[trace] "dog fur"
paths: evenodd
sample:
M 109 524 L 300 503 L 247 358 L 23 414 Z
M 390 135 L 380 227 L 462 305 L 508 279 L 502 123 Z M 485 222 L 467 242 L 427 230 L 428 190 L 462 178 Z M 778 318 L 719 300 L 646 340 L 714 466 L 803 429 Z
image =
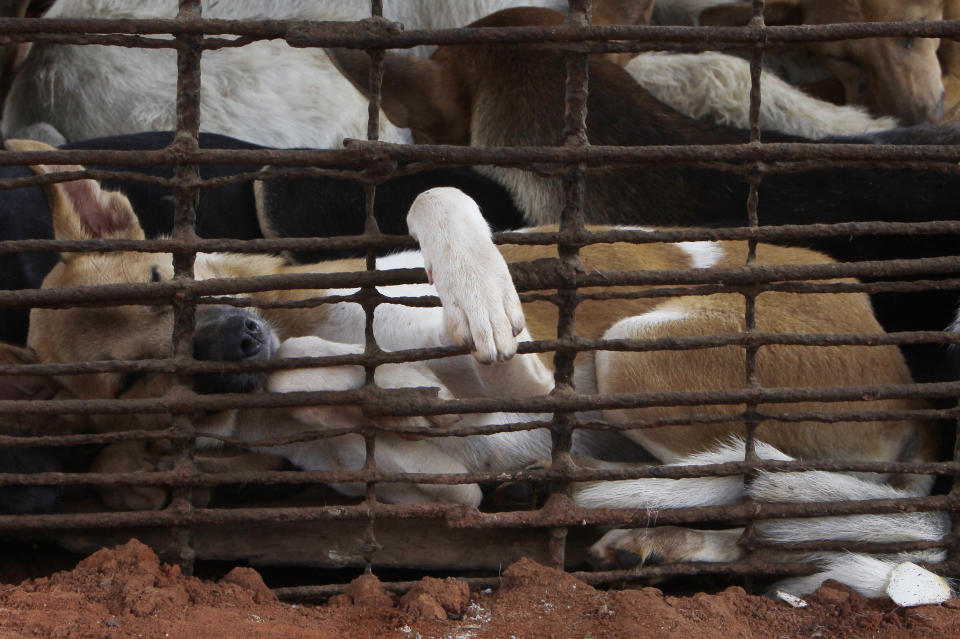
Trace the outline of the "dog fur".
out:
M 335 69 L 322 49 L 292 47 L 282 40 L 264 40 L 236 48 L 206 51 L 202 61 L 201 130 L 275 147 L 338 148 L 345 137 L 365 139 L 367 130 L 367 105 L 362 95 L 351 87 Z M 104 46 L 43 44 L 32 47 L 14 81 L 4 106 L 2 126 L 6 138 L 39 121 L 51 123 L 70 141 L 114 135 L 175 128 L 176 55 L 173 49 L 144 49 Z M 355 0 L 203 0 L 203 17 L 229 19 L 350 21 L 370 17 L 370 4 Z M 566 0 L 476 0 L 451 2 L 444 0 L 387 0 L 384 4 L 384 17 L 403 23 L 408 29 L 457 27 L 509 6 L 526 5 L 557 8 L 566 7 Z M 56 0 L 45 14 L 45 18 L 173 18 L 177 13 L 176 0 Z M 599 12 L 611 21 L 647 21 L 651 0 L 597 0 Z M 399 129 L 381 116 L 381 140 L 409 142 L 409 132 Z M 418 47 L 419 55 L 427 55 L 427 47 Z
M 506 263 L 556 257 L 551 247 L 494 246 L 476 203 L 456 189 L 438 187 L 417 197 L 406 220 L 421 249 L 378 259 L 379 268 L 425 268 L 431 283 L 383 288 L 385 296 L 439 295 L 442 307 L 409 307 L 385 302 L 376 309 L 372 326 L 379 346 L 386 350 L 468 344 L 473 355 L 377 367 L 376 384 L 387 387 L 436 386 L 442 398 L 536 396 L 552 391 L 552 374 L 538 355 L 516 355 L 518 340 L 555 337 L 556 309 L 546 301 L 521 305 Z M 745 496 L 774 501 L 808 501 L 920 495 L 930 490 L 930 476 L 865 476 L 819 473 L 766 474 L 746 488 L 741 477 L 589 483 L 575 486 L 574 498 L 580 505 L 649 509 L 740 501 Z M 33 309 L 28 343 L 41 361 L 52 362 L 169 357 L 172 316 L 166 308 L 131 306 L 104 308 Z M 377 438 L 376 462 L 385 471 L 443 473 L 516 469 L 549 455 L 551 437 L 541 430 L 466 437 L 442 436 L 452 423 L 493 425 L 537 419 L 543 416 L 492 414 L 384 419 L 434 429 L 440 436 L 414 440 L 388 434 Z M 762 424 L 757 433 L 762 458 L 928 461 L 936 457 L 936 425 L 907 420 L 895 422 Z M 743 352 L 736 346 L 667 353 L 604 351 L 578 358 L 577 378 L 582 392 L 612 393 L 683 389 L 745 387 Z M 743 331 L 743 300 L 738 293 L 656 300 L 584 301 L 577 310 L 577 333 L 588 338 L 650 338 Z M 910 383 L 910 375 L 897 348 L 769 346 L 758 352 L 758 374 L 764 387 Z M 263 310 L 248 317 L 258 323 L 263 357 L 291 357 L 363 353 L 364 312 L 358 304 L 341 302 L 307 308 Z M 873 333 L 882 332 L 862 294 L 797 294 L 765 292 L 757 300 L 757 330 L 788 333 Z M 83 180 L 49 186 L 56 235 L 60 239 L 144 237 L 136 217 L 123 195 L 103 191 L 94 180 Z M 734 531 L 702 531 L 672 527 L 608 532 L 591 550 L 598 559 L 723 561 L 739 554 Z M 747 251 L 744 242 L 589 245 L 580 252 L 586 270 L 717 268 L 742 265 Z M 757 531 L 770 539 L 940 539 L 948 528 L 945 515 L 923 513 L 758 523 Z M 362 415 L 355 407 L 315 405 L 289 409 L 229 410 L 199 420 L 198 430 L 250 442 L 312 430 L 357 425 Z M 65 254 L 43 282 L 45 288 L 168 279 L 172 276 L 171 256 L 141 253 Z M 741 458 L 743 426 L 737 422 L 690 429 L 668 427 L 629 431 L 629 436 L 667 464 L 684 464 Z M 269 255 L 200 254 L 194 267 L 198 278 L 363 270 L 364 262 L 358 259 L 294 266 Z M 365 461 L 361 435 L 342 436 L 268 449 L 305 469 L 360 469 Z M 171 386 L 170 376 L 69 375 L 57 380 L 76 397 L 95 398 L 160 396 Z M 836 553 L 811 558 L 828 567 L 819 576 L 790 584 L 806 592 L 828 575 L 871 594 L 895 561 Z M 359 366 L 335 366 L 275 372 L 266 379 L 269 391 L 342 390 L 362 387 L 365 375 Z M 377 497 L 394 503 L 441 502 L 476 505 L 481 497 L 477 485 L 377 484 Z M 815 264 L 831 260 L 810 250 L 760 245 L 757 257 L 760 264 Z M 687 415 L 689 408 L 668 407 L 605 411 L 604 419 L 626 423 L 638 417 Z M 165 417 L 145 415 L 135 419 L 94 416 L 100 430 L 165 426 Z M 284 290 L 252 294 L 257 300 L 294 301 L 351 291 Z M 923 407 L 923 401 L 869 400 L 839 405 L 835 408 L 906 409 Z M 784 411 L 824 410 L 815 402 L 779 406 Z M 335 487 L 347 495 L 363 495 L 363 485 L 342 484 Z M 718 406 L 709 411 L 734 413 L 738 408 Z M 937 553 L 924 553 L 919 559 L 937 559 Z M 63 169 L 40 166 L 41 173 Z
M 242 182 L 199 191 L 196 231 L 201 238 L 321 237 L 360 234 L 364 231 L 363 188 L 354 182 L 324 177 L 305 177 Z M 482 205 L 489 221 L 497 231 L 522 226 L 522 216 L 503 186 L 467 167 L 430 170 L 387 180 L 378 186 L 374 215 L 383 234 L 406 234 L 405 214 L 417 193 L 442 184 L 461 188 Z M 48 202 L 40 186 L 0 191 L 0 240 L 17 240 L 54 238 Z M 173 228 L 174 210 L 172 191 L 164 186 L 122 178 L 101 181 L 106 190 L 118 190 L 128 197 L 148 239 L 171 234 Z M 38 288 L 58 258 L 50 252 L 20 252 L 0 254 L 0 290 Z M 174 133 L 157 131 L 93 139 L 63 145 L 63 149 L 82 150 L 107 149 L 128 151 L 161 149 L 173 143 Z M 27 341 L 28 309 L 0 307 L 0 341 L 21 346 Z M 217 149 L 258 150 L 266 147 L 219 135 L 201 132 L 199 139 L 200 148 Z M 258 165 L 217 164 L 200 166 L 200 176 L 205 179 L 254 173 L 264 168 Z M 170 179 L 173 169 L 169 166 L 92 165 L 88 168 L 120 172 L 134 171 Z M 363 254 L 353 251 L 296 251 L 289 257 L 304 262 Z M 0 168 L 1 179 L 25 178 L 33 173 L 25 166 L 4 166 Z M 9 147 L 53 150 L 50 146 L 17 142 L 11 139 Z
M 428 61 L 386 53 L 382 107 L 397 124 L 411 128 L 417 141 L 484 147 L 515 146 L 553 146 L 563 144 L 564 52 L 550 45 L 466 45 L 440 47 Z M 911 170 L 835 167 L 765 175 L 759 187 L 759 223 L 764 226 L 872 221 L 915 222 L 956 219 L 956 195 L 960 190 L 960 178 L 937 169 Z M 598 167 L 586 174 L 584 211 L 587 223 L 742 227 L 747 222 L 746 205 L 749 187 L 743 176 L 706 168 L 657 163 L 643 166 Z M 749 140 L 745 131 L 689 118 L 660 103 L 619 66 L 595 56 L 589 60 L 589 91 L 586 122 L 588 139 L 591 145 L 630 146 L 743 144 Z M 903 234 L 814 237 L 802 243 L 841 261 L 909 259 L 957 254 L 955 235 Z M 873 296 L 875 311 L 886 331 L 942 330 L 956 317 L 957 291 L 882 292 Z M 487 166 L 477 168 L 506 187 L 522 211 L 527 225 L 555 223 L 563 205 L 561 178 L 515 167 Z M 960 126 L 928 125 L 825 138 L 817 142 L 896 145 L 943 145 L 960 143 Z M 903 347 L 916 380 L 941 381 L 958 378 L 939 344 L 920 344 Z M 549 10 L 527 8 L 502 11 L 472 24 L 471 28 L 562 24 L 563 16 Z M 361 90 L 370 65 L 366 55 L 352 50 L 330 50 L 331 58 Z M 762 142 L 805 142 L 809 140 L 764 130 Z

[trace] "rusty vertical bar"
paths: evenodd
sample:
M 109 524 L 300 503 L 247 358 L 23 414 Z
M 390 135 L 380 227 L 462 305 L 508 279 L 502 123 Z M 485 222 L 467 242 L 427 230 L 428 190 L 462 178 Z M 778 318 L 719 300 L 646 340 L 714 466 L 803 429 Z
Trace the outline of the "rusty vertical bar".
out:
M 944 566 L 944 574 L 955 576 L 960 574 L 960 511 L 955 508 L 950 513 L 952 524 L 952 530 L 945 542 L 945 546 L 947 554 Z M 956 420 L 953 456 L 954 462 L 960 462 L 960 419 Z M 955 505 L 960 499 L 960 476 L 953 476 L 949 495 L 954 498 Z
M 380 111 L 384 53 L 383 49 L 371 49 L 367 51 L 371 61 L 368 79 L 369 91 L 367 140 L 378 141 L 380 128 Z M 376 537 L 374 513 L 377 501 L 375 482 L 367 482 L 365 489 L 365 503 L 369 509 L 369 518 L 362 547 L 365 573 L 372 574 L 373 559 L 379 547 Z M 380 353 L 374 332 L 374 319 L 377 302 L 375 287 L 366 287 L 363 306 L 365 313 L 365 354 L 371 357 Z M 365 222 L 364 234 L 375 237 L 380 234 L 375 215 L 376 184 L 367 181 L 364 186 Z M 364 470 L 376 470 L 376 439 L 372 417 L 364 414 L 365 463 Z M 365 389 L 375 387 L 375 376 L 376 364 L 365 363 L 364 367 L 365 373 Z M 366 254 L 366 270 L 376 270 L 376 249 L 368 246 Z M 382 16 L 383 0 L 371 0 L 371 17 Z
M 576 339 L 575 314 L 578 301 L 576 274 L 580 267 L 579 246 L 576 241 L 584 231 L 584 165 L 578 164 L 564 172 L 562 179 L 564 198 L 564 206 L 561 216 L 558 254 L 566 273 L 564 285 L 558 289 L 558 337 L 561 341 Z M 582 147 L 588 144 L 586 123 L 589 73 L 587 53 L 569 51 L 565 53 L 566 65 L 563 142 L 566 147 Z M 569 472 L 573 466 L 570 452 L 572 447 L 573 425 L 569 412 L 556 412 L 552 424 L 552 468 Z M 573 378 L 575 352 L 558 348 L 554 356 L 556 393 L 575 392 Z M 553 527 L 550 532 L 550 561 L 553 566 L 560 569 L 564 568 L 567 532 L 567 527 Z M 593 0 L 569 0 L 569 8 L 566 24 L 568 28 L 588 26 Z M 551 484 L 551 499 L 554 504 L 569 504 L 570 481 L 558 481 Z
M 764 41 L 758 41 L 752 50 L 750 65 L 751 81 L 749 114 L 750 134 L 750 142 L 757 145 L 761 144 L 760 112 L 762 97 L 762 70 L 764 50 Z M 758 410 L 757 403 L 746 403 L 745 408 L 745 445 L 744 460 L 748 463 L 755 463 L 759 461 L 755 445 L 755 433 L 759 423 L 755 416 Z M 759 188 L 762 176 L 758 162 L 748 176 L 749 191 L 747 204 L 748 226 L 753 227 L 759 226 Z M 761 388 L 757 370 L 757 357 L 759 346 L 749 345 L 745 347 L 745 381 L 748 388 Z M 757 290 L 749 289 L 744 292 L 745 332 L 750 333 L 756 331 L 756 306 Z M 752 28 L 763 28 L 765 24 L 764 19 L 765 0 L 753 0 L 753 15 L 750 22 Z M 754 520 L 747 520 L 741 541 L 748 549 L 754 536 Z M 746 263 L 748 267 L 756 264 L 757 240 L 749 239 Z M 747 472 L 744 478 L 745 483 L 751 481 L 755 473 Z M 751 578 L 748 574 L 745 578 L 748 589 L 752 585 Z
M 202 36 L 177 36 L 177 59 L 176 133 L 173 146 L 182 151 L 192 151 L 198 149 L 199 122 L 200 118 Z M 194 182 L 200 177 L 197 165 L 177 165 L 174 171 L 176 183 L 173 189 L 175 209 L 173 238 L 182 241 L 196 241 L 195 224 L 198 192 Z M 173 305 L 174 321 L 172 341 L 174 359 L 191 361 L 193 357 L 193 335 L 195 324 L 194 296 L 183 294 L 177 296 Z M 180 473 L 189 474 L 195 472 L 194 454 L 196 441 L 194 425 L 189 415 L 178 415 L 172 420 L 177 433 L 178 450 L 173 467 Z M 187 572 L 191 572 L 195 555 L 191 542 L 191 531 L 186 528 L 173 530 L 176 559 Z M 194 280 L 195 251 L 173 253 L 174 280 Z M 192 490 L 189 486 L 172 489 L 170 508 L 187 512 L 192 509 Z M 201 0 L 180 0 L 177 19 L 185 22 L 201 18 Z M 192 375 L 188 373 L 177 374 L 176 385 L 171 391 L 191 390 Z

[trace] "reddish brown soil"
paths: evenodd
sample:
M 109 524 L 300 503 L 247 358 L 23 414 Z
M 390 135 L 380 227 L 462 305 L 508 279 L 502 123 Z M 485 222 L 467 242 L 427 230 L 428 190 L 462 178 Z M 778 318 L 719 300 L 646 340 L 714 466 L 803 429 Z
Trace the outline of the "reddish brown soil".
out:
M 809 598 L 809 607 L 795 610 L 783 602 L 746 594 L 739 586 L 714 595 L 666 596 L 657 589 L 599 591 L 561 572 L 523 560 L 503 571 L 501 587 L 491 592 L 470 593 L 462 581 L 426 578 L 399 600 L 388 595 L 373 576 L 360 577 L 325 606 L 279 603 L 254 570 L 239 567 L 216 583 L 182 575 L 177 566 L 161 565 L 152 550 L 135 540 L 115 549 L 103 550 L 80 562 L 74 570 L 0 588 L 0 639 L 19 637 L 67 638 L 132 637 L 150 639 L 213 637 L 276 639 L 370 637 L 474 639 L 484 637 L 509 639 L 568 637 L 573 639 L 682 637 L 688 639 L 723 637 L 902 638 L 960 638 L 960 599 L 942 605 L 899 610 L 890 600 L 867 600 L 838 584 L 828 583 Z

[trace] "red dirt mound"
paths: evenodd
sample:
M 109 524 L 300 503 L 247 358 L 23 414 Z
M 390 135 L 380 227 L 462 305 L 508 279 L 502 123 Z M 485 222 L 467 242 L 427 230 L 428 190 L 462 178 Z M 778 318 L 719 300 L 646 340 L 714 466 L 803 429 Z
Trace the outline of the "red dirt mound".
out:
M 824 639 L 864 636 L 883 638 L 952 638 L 960 636 L 960 599 L 940 605 L 901 609 L 888 600 L 867 600 L 842 585 L 829 582 L 807 599 L 809 607 L 794 610 L 785 603 L 747 594 L 736 586 L 714 595 L 666 596 L 656 588 L 602 592 L 568 575 L 524 559 L 504 571 L 499 589 L 471 594 L 461 580 L 425 578 L 403 597 L 394 600 L 372 575 L 359 578 L 326 606 L 279 603 L 253 569 L 236 568 L 217 583 L 184 576 L 176 566 L 161 565 L 153 551 L 138 541 L 131 541 L 121 547 L 99 551 L 79 563 L 74 570 L 0 589 L 0 639 L 26 637 L 65 638 L 134 637 L 148 639 L 215 637 L 276 639 L 364 637 L 429 638 L 500 638 L 587 637 L 620 639 L 672 637 L 816 637 Z

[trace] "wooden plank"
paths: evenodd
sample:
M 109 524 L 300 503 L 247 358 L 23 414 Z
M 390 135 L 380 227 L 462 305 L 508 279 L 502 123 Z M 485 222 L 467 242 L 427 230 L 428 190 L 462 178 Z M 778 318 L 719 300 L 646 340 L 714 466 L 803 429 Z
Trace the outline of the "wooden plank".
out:
M 377 520 L 374 531 L 379 548 L 374 556 L 374 567 L 433 570 L 473 570 L 496 571 L 523 557 L 549 563 L 548 543 L 549 529 L 502 530 L 449 528 L 443 520 Z M 247 562 L 259 566 L 302 566 L 322 568 L 360 567 L 364 565 L 364 546 L 367 535 L 367 521 L 321 521 L 271 524 L 240 524 L 232 526 L 197 526 L 190 528 L 197 559 Z M 54 539 L 70 551 L 86 554 L 136 538 L 153 548 L 164 561 L 178 561 L 172 531 L 161 528 L 124 528 L 116 529 L 47 531 L 41 536 Z M 324 504 L 350 503 L 341 496 L 322 487 L 277 500 L 243 505 L 282 507 Z M 571 530 L 567 553 L 567 568 L 582 567 L 586 562 L 586 547 L 601 535 L 593 530 Z M 73 501 L 68 509 L 75 512 L 98 510 L 92 503 Z

